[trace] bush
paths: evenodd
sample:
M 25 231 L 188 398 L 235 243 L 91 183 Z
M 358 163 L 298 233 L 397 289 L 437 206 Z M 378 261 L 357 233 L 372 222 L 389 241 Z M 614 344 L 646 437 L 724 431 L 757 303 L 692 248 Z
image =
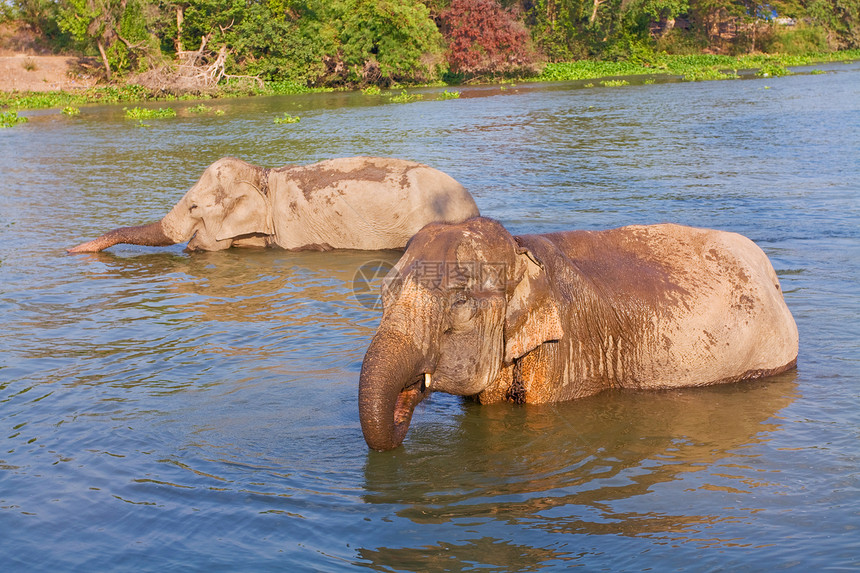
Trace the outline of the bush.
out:
M 449 44 L 447 58 L 452 72 L 472 76 L 490 76 L 523 73 L 535 73 L 537 56 L 528 31 L 524 25 L 516 21 L 510 12 L 504 10 L 496 0 L 453 0 L 447 10 L 442 13 L 443 32 Z

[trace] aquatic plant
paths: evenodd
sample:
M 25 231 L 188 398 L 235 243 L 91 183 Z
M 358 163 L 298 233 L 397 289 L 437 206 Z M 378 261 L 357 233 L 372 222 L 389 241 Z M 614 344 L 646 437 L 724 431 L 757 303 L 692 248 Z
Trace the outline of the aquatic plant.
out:
M 264 87 L 258 91 L 262 95 L 291 95 L 315 92 L 332 91 L 332 88 L 310 88 L 306 85 L 297 81 L 287 80 L 285 81 L 268 81 L 264 82 Z
M 74 106 L 67 106 L 62 109 L 62 113 L 65 115 L 70 117 L 80 115 L 80 109 Z
M 283 116 L 278 118 L 273 119 L 275 124 L 291 124 L 300 122 L 300 117 L 291 115 L 286 112 L 284 112 Z
M 211 107 L 201 103 L 195 106 L 190 107 L 186 110 L 190 113 L 194 113 L 198 114 L 207 113 L 213 109 Z
M 779 77 L 793 74 L 783 66 L 776 64 L 766 64 L 760 68 L 756 73 L 757 76 L 762 77 Z
M 159 119 L 175 117 L 177 112 L 172 108 L 166 108 L 152 109 L 135 107 L 133 108 L 123 108 L 125 112 L 125 117 L 128 119 L 142 120 L 147 119 Z
M 408 103 L 419 100 L 423 98 L 423 94 L 408 94 L 404 88 L 400 94 L 391 98 L 391 101 L 397 103 Z
M 720 80 L 737 79 L 739 76 L 733 73 L 731 74 L 721 70 L 709 68 L 699 70 L 695 70 L 685 73 L 683 77 L 684 81 L 701 81 Z
M 381 95 L 381 87 L 374 85 L 365 88 L 361 90 L 364 95 L 369 96 L 376 96 Z
M 623 80 L 604 80 L 599 83 L 605 87 L 617 87 L 622 86 L 629 85 L 629 81 Z
M 11 112 L 4 112 L 0 111 L 0 128 L 5 128 L 12 127 L 18 124 L 27 122 L 29 118 L 18 116 L 17 112 L 9 111 Z
M 612 76 L 638 75 L 659 73 L 659 70 L 630 62 L 608 62 L 584 60 L 574 62 L 548 63 L 539 77 L 535 78 L 540 81 L 567 81 L 589 79 Z
M 584 60 L 574 62 L 548 63 L 540 75 L 531 79 L 535 81 L 568 81 L 592 79 L 615 76 L 650 75 L 667 74 L 680 77 L 687 81 L 738 79 L 737 70 L 762 70 L 770 76 L 786 75 L 788 66 L 802 66 L 828 61 L 851 61 L 860 57 L 860 50 L 848 50 L 842 52 L 799 55 L 761 54 L 737 56 L 710 54 L 678 55 L 658 54 L 647 64 L 627 61 L 611 62 Z
M 449 92 L 447 89 L 439 94 L 438 99 L 444 100 L 453 99 L 458 99 L 462 93 L 458 91 L 453 91 Z

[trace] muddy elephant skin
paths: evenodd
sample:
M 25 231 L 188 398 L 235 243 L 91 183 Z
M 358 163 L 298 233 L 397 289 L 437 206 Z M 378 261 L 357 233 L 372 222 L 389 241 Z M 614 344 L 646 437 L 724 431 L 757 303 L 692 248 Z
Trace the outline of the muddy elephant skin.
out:
M 479 217 L 459 224 L 430 224 L 412 239 L 383 287 L 383 319 L 364 357 L 359 386 L 359 412 L 365 439 L 373 450 L 395 449 L 404 439 L 415 406 L 432 391 L 475 397 L 480 402 L 544 403 L 585 397 L 610 388 L 647 390 L 710 385 L 769 376 L 795 367 L 798 348 L 798 332 L 769 259 L 752 241 L 735 233 L 673 225 L 632 226 L 597 232 L 578 231 L 514 237 L 496 221 Z
M 398 159 L 367 157 L 333 159 L 310 165 L 265 169 L 234 158 L 223 158 L 208 167 L 199 180 L 162 220 L 142 226 L 118 228 L 68 250 L 72 253 L 96 252 L 120 243 L 159 246 L 188 242 L 188 249 L 210 251 L 243 246 L 274 246 L 294 250 L 362 249 L 367 250 L 403 248 L 410 237 L 430 222 L 460 222 L 479 214 L 472 196 L 454 179 L 442 172 L 422 164 Z

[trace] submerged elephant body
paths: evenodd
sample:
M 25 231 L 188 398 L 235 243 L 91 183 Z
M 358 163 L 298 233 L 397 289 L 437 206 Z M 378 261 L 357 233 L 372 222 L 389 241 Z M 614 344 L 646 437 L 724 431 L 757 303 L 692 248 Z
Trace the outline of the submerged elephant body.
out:
M 793 368 L 797 358 L 798 330 L 784 301 L 777 277 L 766 255 L 751 241 L 734 233 L 672 225 L 634 226 L 599 232 L 573 232 L 513 237 L 496 221 L 478 218 L 454 225 L 429 225 L 412 239 L 383 292 L 384 315 L 365 357 L 360 380 L 359 403 L 362 428 L 371 449 L 394 449 L 404 439 L 414 406 L 433 390 L 474 397 L 483 403 L 505 401 L 536 403 L 576 399 L 610 388 L 655 389 L 708 385 L 766 376 Z
M 200 179 L 162 220 L 148 225 L 116 229 L 68 251 L 73 252 L 99 251 L 119 243 L 159 246 L 188 242 L 188 250 L 220 250 L 235 246 L 276 246 L 286 249 L 379 249 L 402 248 L 417 231 L 430 222 L 460 222 L 479 214 L 472 196 L 454 179 L 442 172 L 415 162 L 389 158 L 356 157 L 329 160 L 311 165 L 265 169 L 234 158 L 224 158 L 209 166 Z

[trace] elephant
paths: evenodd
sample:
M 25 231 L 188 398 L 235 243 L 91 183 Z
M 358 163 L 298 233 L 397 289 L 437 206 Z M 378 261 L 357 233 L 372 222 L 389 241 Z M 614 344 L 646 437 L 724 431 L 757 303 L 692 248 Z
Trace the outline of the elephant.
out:
M 415 406 L 434 391 L 472 397 L 482 404 L 504 402 L 531 404 L 577 399 L 610 389 L 654 390 L 720 384 L 774 375 L 795 368 L 798 351 L 798 329 L 783 297 L 779 280 L 766 254 L 751 240 L 736 233 L 670 224 L 636 225 L 601 231 L 575 231 L 514 236 L 495 220 L 478 217 L 456 224 L 430 223 L 414 236 L 382 285 L 383 316 L 364 356 L 359 381 L 358 396 L 360 424 L 369 448 L 381 451 L 397 448 L 405 438 Z
M 67 250 L 72 253 L 96 252 L 120 243 L 154 246 L 165 246 L 189 241 L 186 249 L 212 251 L 236 247 L 257 247 L 276 246 L 291 250 L 359 249 L 363 250 L 402 249 L 410 237 L 428 223 L 436 221 L 454 223 L 479 215 L 478 207 L 467 190 L 447 174 L 419 163 L 399 159 L 370 157 L 337 158 L 309 165 L 265 169 L 228 156 L 218 160 L 207 168 L 198 181 L 161 221 L 140 226 L 115 229 L 93 240 Z

